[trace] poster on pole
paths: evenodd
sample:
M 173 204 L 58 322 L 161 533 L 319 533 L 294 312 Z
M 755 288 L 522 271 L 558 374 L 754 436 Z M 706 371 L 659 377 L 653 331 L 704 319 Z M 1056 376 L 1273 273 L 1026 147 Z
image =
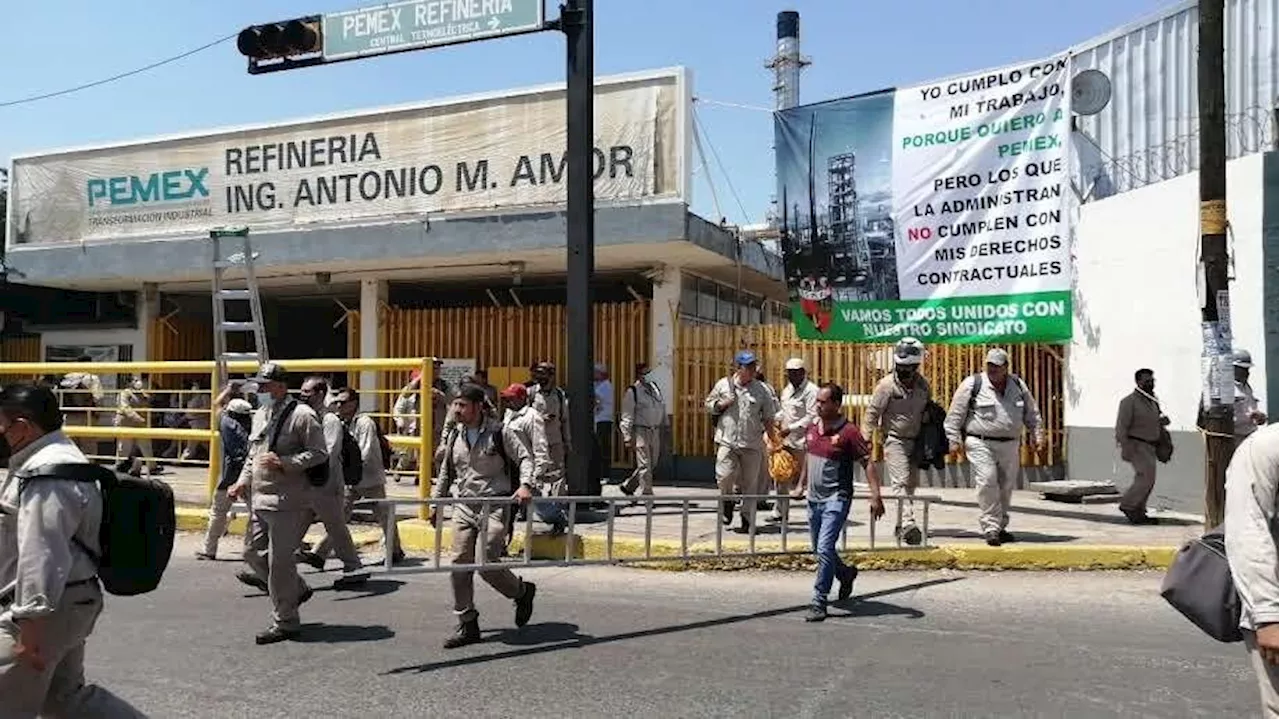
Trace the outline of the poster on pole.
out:
M 891 342 L 908 335 L 929 342 L 964 344 L 1069 341 L 1072 329 L 1067 149 L 1070 122 L 1067 61 L 1064 56 L 932 83 L 788 109 L 775 115 L 780 235 L 795 323 L 802 338 L 872 343 Z

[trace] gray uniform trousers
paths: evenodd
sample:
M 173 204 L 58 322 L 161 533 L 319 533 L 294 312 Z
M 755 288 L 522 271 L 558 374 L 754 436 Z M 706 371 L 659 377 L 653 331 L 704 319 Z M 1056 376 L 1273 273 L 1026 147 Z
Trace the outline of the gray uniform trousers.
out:
M 633 492 L 639 489 L 643 495 L 652 495 L 654 468 L 658 461 L 661 447 L 660 442 L 660 429 L 652 427 L 637 427 L 632 428 L 636 465 L 634 471 L 622 486 Z
M 883 454 L 884 464 L 891 488 L 897 494 L 913 496 L 918 486 L 920 469 L 913 465 L 910 458 L 917 438 L 906 439 L 893 435 L 886 435 L 883 444 Z M 905 500 L 902 504 L 902 521 L 900 529 L 904 531 L 916 526 L 914 511 L 914 502 Z
M 487 562 L 499 562 L 506 550 L 506 515 L 509 510 L 507 505 L 491 508 L 486 519 L 478 508 L 460 504 L 455 506 L 452 522 L 452 564 L 471 564 L 476 562 L 477 551 L 483 552 Z M 453 610 L 461 623 L 474 620 L 478 614 L 474 605 L 474 571 L 451 573 L 454 604 Z M 520 597 L 524 590 L 523 581 L 508 569 L 504 568 L 480 571 L 480 577 L 503 596 L 513 600 Z
M 1009 508 L 1020 470 L 1020 444 L 1018 440 L 998 441 L 970 436 L 965 439 L 965 451 L 971 466 L 972 477 L 977 489 L 977 499 L 980 513 L 979 524 L 983 534 L 1005 530 L 1009 522 Z
M 104 688 L 84 682 L 85 643 L 103 609 L 103 596 L 97 582 L 67 586 L 55 613 L 45 618 L 44 643 L 41 648 L 46 667 L 41 673 L 15 657 L 20 632 L 7 611 L 0 610 L 0 719 L 33 719 L 37 716 L 77 718 L 88 717 L 107 719 L 146 717 L 142 713 Z
M 1124 459 L 1130 463 L 1134 471 L 1134 480 L 1120 498 L 1119 506 L 1121 510 L 1146 513 L 1148 499 L 1155 486 L 1158 464 L 1155 446 L 1145 441 L 1130 439 L 1123 449 Z
M 321 557 L 325 558 L 331 548 L 341 561 L 345 572 L 355 572 L 361 570 L 363 565 L 347 525 L 348 515 L 345 497 L 341 490 L 327 487 L 312 488 L 309 517 L 313 516 L 324 525 L 326 533 L 322 543 L 323 553 L 317 550 Z
M 255 575 L 266 580 L 273 606 L 272 625 L 285 629 L 298 629 L 300 625 L 298 609 L 301 596 L 308 590 L 307 583 L 298 575 L 295 555 L 310 524 L 311 509 L 287 509 L 283 510 L 254 510 L 250 526 L 250 539 L 245 549 L 244 559 Z
M 345 521 L 349 521 L 354 509 L 354 503 L 362 499 L 386 499 L 385 485 L 378 485 L 364 488 L 354 487 L 347 488 L 344 504 L 344 515 Z M 385 536 L 388 515 L 395 510 L 393 506 L 385 504 L 378 504 L 373 507 L 372 511 L 373 515 L 384 535 L 384 546 L 387 552 L 393 554 L 398 554 L 401 550 L 398 525 L 390 536 Z M 314 550 L 317 555 L 325 559 L 332 553 L 337 542 L 326 534 L 316 546 Z
M 1250 630 L 1243 630 L 1245 647 L 1256 675 L 1261 696 L 1264 719 L 1277 719 L 1280 715 L 1280 695 L 1278 691 L 1278 670 L 1277 665 L 1266 662 L 1262 657 L 1258 649 L 1256 633 Z

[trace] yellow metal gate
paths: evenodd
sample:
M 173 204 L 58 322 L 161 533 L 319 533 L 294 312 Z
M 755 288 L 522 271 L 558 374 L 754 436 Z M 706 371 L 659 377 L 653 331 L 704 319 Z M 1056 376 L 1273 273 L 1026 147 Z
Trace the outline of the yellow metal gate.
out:
M 854 399 L 850 419 L 861 421 L 860 399 L 868 398 L 879 379 L 892 369 L 891 346 L 800 340 L 791 324 L 735 327 L 683 323 L 679 329 L 675 364 L 676 401 L 673 432 L 675 451 L 684 456 L 712 456 L 712 431 L 702 404 L 713 383 L 728 374 L 733 356 L 742 347 L 756 351 L 768 380 L 779 389 L 785 381 L 783 365 L 790 356 L 805 359 L 811 379 L 817 382 L 836 381 Z M 1029 446 L 1023 445 L 1024 466 L 1053 466 L 1065 462 L 1064 404 L 1062 350 L 1057 346 L 1035 344 L 1011 346 L 1011 370 L 1022 377 L 1039 403 L 1049 441 L 1047 452 L 1038 456 Z M 961 380 L 984 367 L 986 345 L 930 345 L 922 371 L 932 386 L 935 399 L 946 408 Z
M 489 380 L 494 383 L 526 380 L 528 366 L 535 360 L 551 360 L 563 369 L 566 365 L 567 344 L 565 307 L 557 305 L 518 307 L 478 307 L 419 309 L 386 308 L 379 339 L 379 354 L 384 357 L 428 356 L 475 359 L 477 367 L 500 369 Z M 631 382 L 634 364 L 651 360 L 650 307 L 648 302 L 598 304 L 594 309 L 594 353 L 597 361 L 609 366 L 615 388 L 615 407 L 619 404 L 622 390 Z M 348 339 L 349 357 L 360 357 L 360 313 L 352 311 L 348 318 Z M 619 437 L 615 437 L 613 462 L 629 463 Z

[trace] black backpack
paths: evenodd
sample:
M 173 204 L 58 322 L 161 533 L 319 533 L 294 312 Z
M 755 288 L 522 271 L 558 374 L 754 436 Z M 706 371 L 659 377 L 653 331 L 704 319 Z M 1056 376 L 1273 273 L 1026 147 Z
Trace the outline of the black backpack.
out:
M 343 479 L 346 486 L 352 487 L 357 485 L 363 480 L 363 460 L 361 448 L 350 430 L 344 424 L 342 438 L 342 461 Z
M 100 555 L 92 551 L 78 538 L 72 540 L 95 561 L 98 567 L 98 575 L 106 592 L 120 596 L 132 596 L 150 592 L 158 586 L 172 555 L 176 530 L 175 502 L 172 488 L 159 480 L 117 473 L 98 464 L 44 464 L 22 479 L 19 492 L 32 481 L 63 480 L 97 484 L 101 492 L 103 511 L 99 540 L 102 551 Z
M 373 423 L 376 430 L 377 439 L 381 452 L 381 461 L 383 469 L 388 471 L 392 468 L 394 449 L 383 430 L 381 426 L 377 421 L 370 418 Z
M 277 417 L 273 420 L 274 424 L 270 429 L 271 433 L 267 449 L 271 452 L 275 452 L 283 426 L 298 405 L 298 401 L 290 399 Z M 329 479 L 329 459 L 304 469 L 304 474 L 310 485 L 314 487 L 324 487 Z M 318 421 L 323 425 L 323 417 L 317 416 Z

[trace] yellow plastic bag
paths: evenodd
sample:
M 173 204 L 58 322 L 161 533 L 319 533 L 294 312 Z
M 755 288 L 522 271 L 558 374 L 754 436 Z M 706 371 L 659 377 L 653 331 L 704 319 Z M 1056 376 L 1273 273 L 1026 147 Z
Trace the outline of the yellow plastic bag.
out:
M 765 438 L 768 451 L 768 469 L 771 479 L 777 484 L 791 484 L 798 480 L 800 467 L 794 456 L 783 444 L 775 429 L 768 433 Z

